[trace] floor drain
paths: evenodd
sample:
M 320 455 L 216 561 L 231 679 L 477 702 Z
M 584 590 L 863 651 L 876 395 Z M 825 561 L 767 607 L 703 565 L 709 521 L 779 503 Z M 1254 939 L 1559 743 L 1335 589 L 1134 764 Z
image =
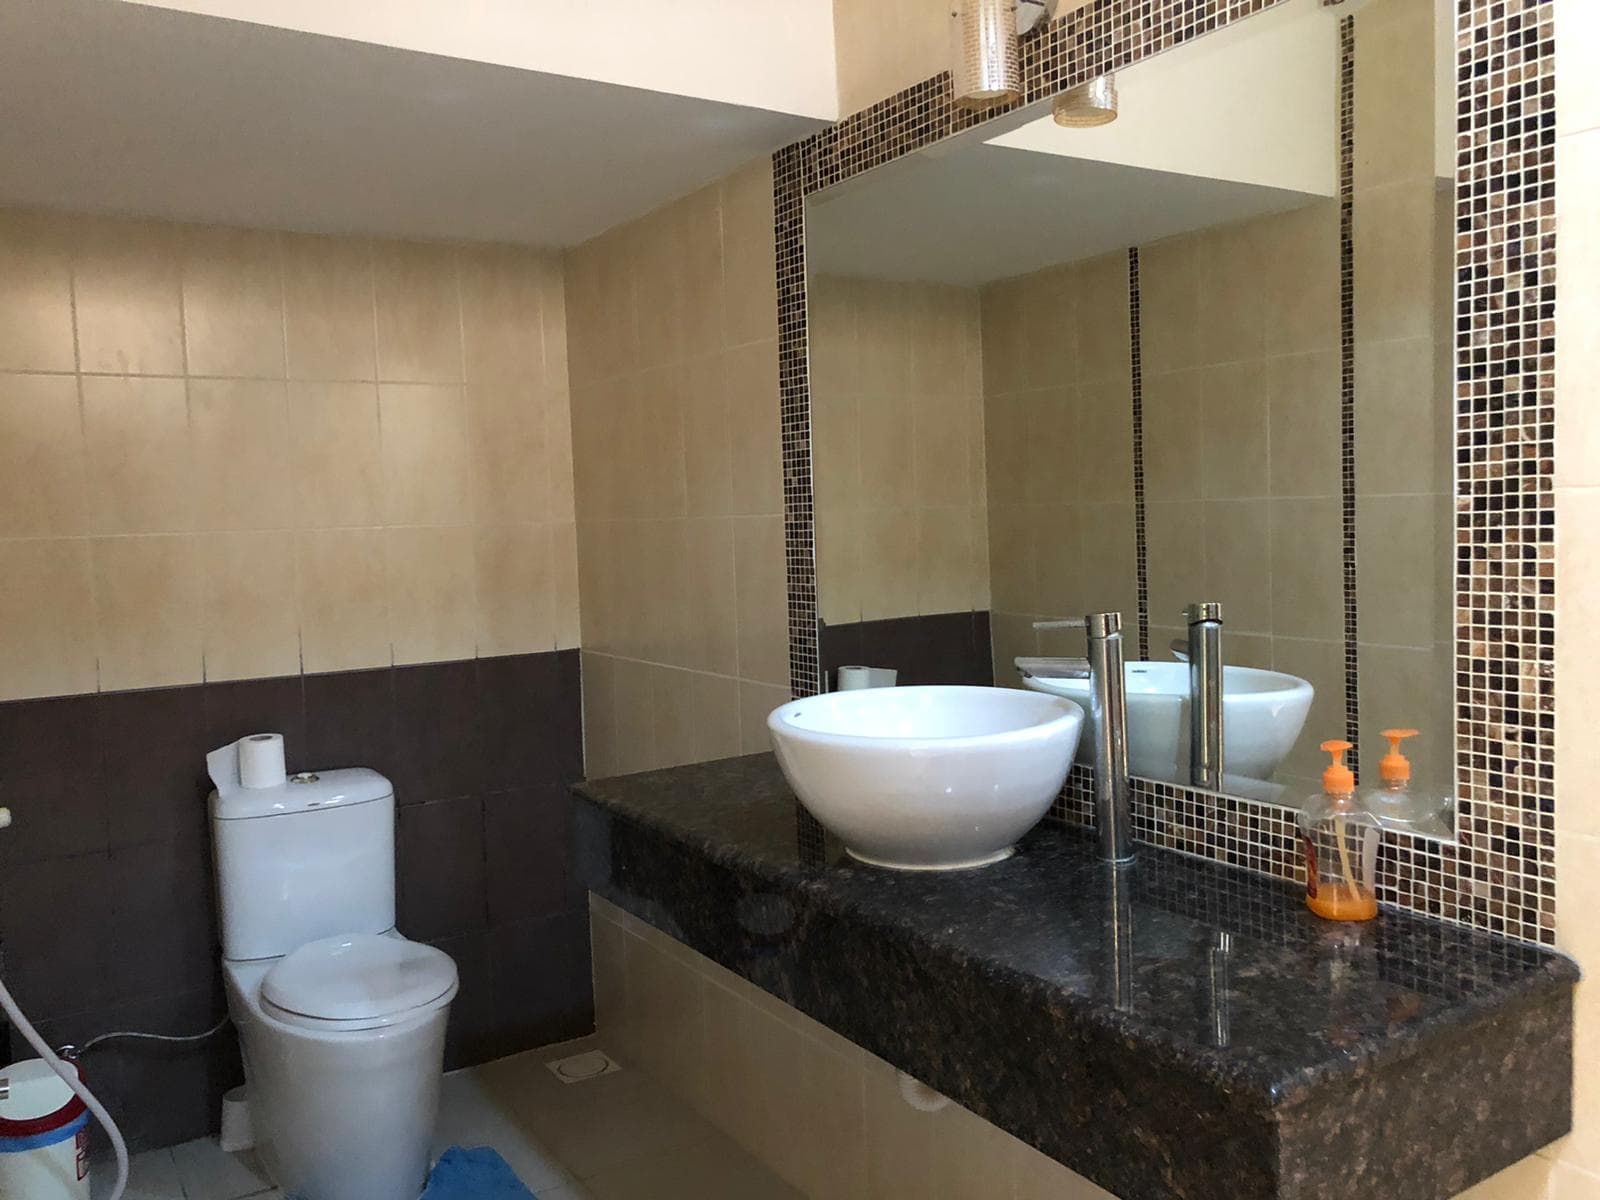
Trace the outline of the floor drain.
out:
M 568 1084 L 581 1082 L 619 1071 L 621 1067 L 602 1050 L 593 1050 L 544 1063 L 546 1067 L 561 1081 Z

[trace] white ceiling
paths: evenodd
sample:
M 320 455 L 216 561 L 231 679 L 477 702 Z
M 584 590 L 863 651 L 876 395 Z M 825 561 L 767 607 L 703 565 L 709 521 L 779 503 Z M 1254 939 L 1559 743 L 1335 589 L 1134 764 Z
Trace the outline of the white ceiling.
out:
M 1301 206 L 1317 197 L 1300 192 L 968 142 L 948 155 L 911 155 L 858 177 L 843 187 L 810 197 L 806 213 L 807 263 L 812 272 L 881 279 L 940 282 L 967 286 L 1020 275 L 1054 264 L 1076 261 L 1184 232 Z
M 299 230 L 512 241 L 549 246 L 572 245 L 684 193 L 818 127 L 817 119 L 106 0 L 0 0 L 0 202 Z

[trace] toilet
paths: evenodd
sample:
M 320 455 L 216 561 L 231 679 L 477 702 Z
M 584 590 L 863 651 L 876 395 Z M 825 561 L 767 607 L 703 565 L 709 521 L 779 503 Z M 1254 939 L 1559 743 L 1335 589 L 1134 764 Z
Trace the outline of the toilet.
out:
M 371 769 L 343 769 L 297 775 L 272 788 L 224 788 L 210 796 L 225 981 L 230 1015 L 240 1035 L 256 1151 L 283 1192 L 300 1200 L 415 1200 L 425 1185 L 441 1084 L 446 1021 L 458 984 L 456 966 L 448 954 L 402 937 L 395 926 L 394 795 L 390 781 Z

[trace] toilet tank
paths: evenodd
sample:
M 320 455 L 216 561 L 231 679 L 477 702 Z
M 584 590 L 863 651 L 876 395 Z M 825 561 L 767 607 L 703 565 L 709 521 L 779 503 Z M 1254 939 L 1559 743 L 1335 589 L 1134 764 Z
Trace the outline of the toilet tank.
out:
M 357 768 L 299 774 L 278 787 L 260 789 L 234 788 L 210 796 L 214 856 L 224 958 L 238 960 L 281 956 L 311 941 L 346 933 L 383 933 L 395 925 L 394 797 L 392 783 L 373 770 Z

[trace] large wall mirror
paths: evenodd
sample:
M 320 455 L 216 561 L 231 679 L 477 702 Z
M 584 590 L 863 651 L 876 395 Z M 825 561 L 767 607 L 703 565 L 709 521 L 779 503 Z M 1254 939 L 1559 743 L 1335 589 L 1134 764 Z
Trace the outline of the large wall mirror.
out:
M 1387 729 L 1407 728 L 1416 791 L 1438 797 L 1441 834 L 1453 809 L 1453 207 L 1455 95 L 1451 6 L 1434 0 L 1369 0 L 1354 17 L 1360 69 L 1354 71 L 1339 13 L 1311 0 L 1292 0 L 1117 73 L 1115 120 L 1093 127 L 1057 123 L 1051 101 L 1023 108 L 807 196 L 805 222 L 818 606 L 824 671 L 846 662 L 897 668 L 902 680 L 1026 685 L 1019 661 L 1083 654 L 1083 633 L 1034 626 L 1095 611 L 1120 610 L 1127 628 L 1130 762 L 1133 774 L 1191 785 L 1187 605 L 1221 605 L 1224 731 L 1221 791 L 1291 806 L 1319 786 L 1323 740 L 1350 737 L 1366 782 L 1376 782 Z

